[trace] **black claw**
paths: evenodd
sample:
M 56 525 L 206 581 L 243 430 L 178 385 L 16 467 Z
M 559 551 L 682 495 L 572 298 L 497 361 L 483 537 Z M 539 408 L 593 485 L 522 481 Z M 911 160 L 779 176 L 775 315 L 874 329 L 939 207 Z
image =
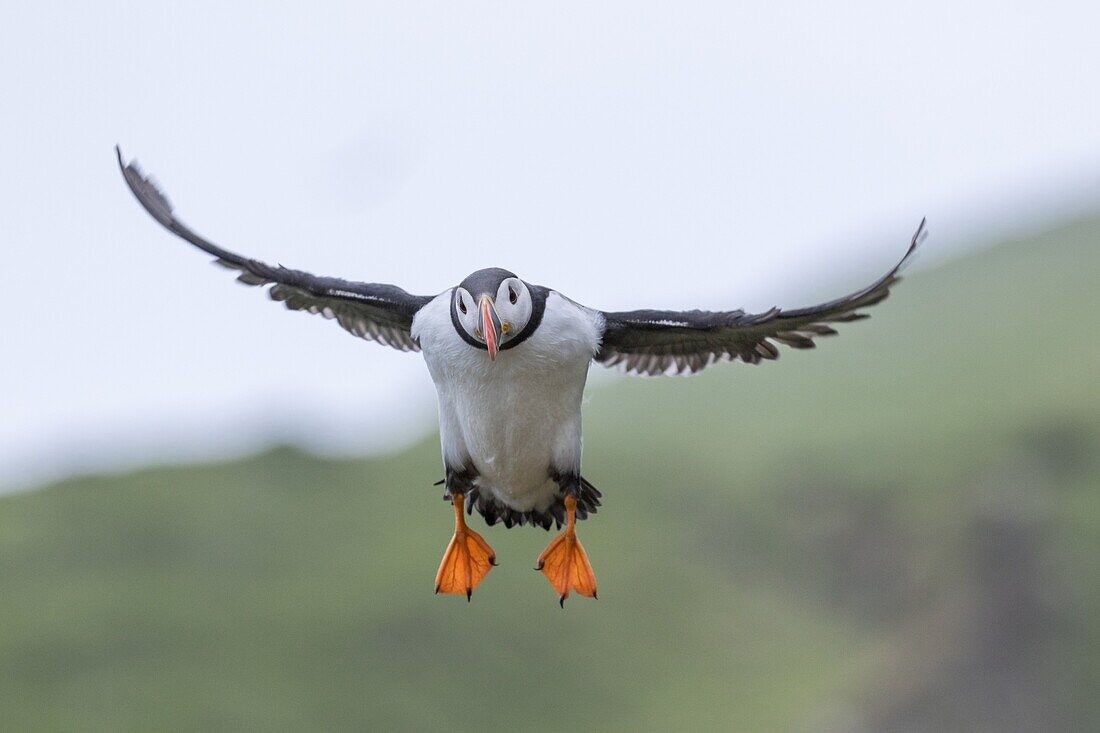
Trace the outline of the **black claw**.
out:
M 596 592 L 597 591 L 593 591 L 593 598 L 594 600 L 598 600 L 598 596 Z
M 544 568 L 544 563 L 540 562 L 534 569 L 534 570 L 539 571 Z
M 564 609 L 564 604 L 566 597 L 565 595 L 562 595 L 559 600 L 559 604 L 562 609 Z
M 472 589 L 468 588 L 466 591 L 466 594 L 468 602 L 470 602 L 472 594 Z
M 436 586 L 435 587 L 435 594 L 438 594 L 440 590 L 440 586 L 438 585 Z
M 495 567 L 499 566 L 499 565 L 496 560 L 495 556 L 489 558 L 489 562 L 491 566 Z

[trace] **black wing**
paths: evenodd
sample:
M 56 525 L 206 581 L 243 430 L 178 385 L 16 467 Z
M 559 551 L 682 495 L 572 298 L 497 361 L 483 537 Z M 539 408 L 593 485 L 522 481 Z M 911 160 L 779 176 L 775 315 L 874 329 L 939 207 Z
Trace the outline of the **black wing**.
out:
M 774 341 L 802 349 L 815 347 L 813 337 L 837 333 L 827 324 L 859 320 L 869 316 L 858 311 L 886 299 L 892 286 L 900 280 L 899 271 L 927 233 L 923 219 L 904 256 L 896 266 L 870 286 L 847 296 L 815 306 L 787 311 L 775 308 L 763 313 L 750 314 L 740 310 L 722 312 L 645 310 L 603 313 L 605 324 L 602 344 L 594 359 L 605 366 L 617 366 L 629 373 L 651 376 L 666 374 L 694 373 L 717 361 L 738 359 L 754 364 L 766 359 L 778 359 L 779 351 Z
M 341 326 L 354 335 L 405 351 L 419 351 L 419 345 L 410 333 L 413 317 L 420 308 L 433 298 L 413 295 L 393 285 L 357 282 L 328 277 L 320 277 L 301 271 L 278 266 L 273 267 L 257 260 L 249 259 L 223 249 L 197 234 L 175 217 L 169 200 L 140 169 L 135 162 L 124 163 L 120 149 L 116 146 L 119 165 L 127 184 L 139 202 L 152 217 L 168 230 L 216 258 L 216 263 L 239 272 L 237 280 L 250 285 L 271 285 L 269 296 L 292 310 L 303 310 L 336 320 Z

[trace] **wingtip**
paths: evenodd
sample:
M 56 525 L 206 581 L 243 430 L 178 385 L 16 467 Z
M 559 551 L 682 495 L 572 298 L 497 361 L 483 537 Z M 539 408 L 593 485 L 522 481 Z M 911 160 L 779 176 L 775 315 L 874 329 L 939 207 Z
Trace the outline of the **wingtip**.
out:
M 919 225 L 912 238 L 911 243 L 910 251 L 914 250 L 928 235 L 927 224 L 927 218 L 925 215 L 921 220 Z
M 916 230 L 912 236 L 910 244 L 905 254 L 896 267 L 893 274 L 896 274 L 908 261 L 921 244 L 928 236 L 927 223 L 927 218 L 925 215 L 921 220 Z
M 116 155 L 120 168 L 125 169 L 125 165 L 123 160 L 123 156 L 121 150 L 120 145 L 116 143 L 114 147 Z

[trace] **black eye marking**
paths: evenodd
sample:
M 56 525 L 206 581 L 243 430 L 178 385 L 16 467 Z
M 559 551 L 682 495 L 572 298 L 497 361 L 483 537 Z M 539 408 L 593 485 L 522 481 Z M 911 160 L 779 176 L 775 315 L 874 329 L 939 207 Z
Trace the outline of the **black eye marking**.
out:
M 467 308 L 462 298 L 460 296 L 458 299 L 458 308 L 463 315 L 467 314 Z
M 518 296 L 514 289 L 509 285 L 509 300 L 511 304 L 517 304 Z

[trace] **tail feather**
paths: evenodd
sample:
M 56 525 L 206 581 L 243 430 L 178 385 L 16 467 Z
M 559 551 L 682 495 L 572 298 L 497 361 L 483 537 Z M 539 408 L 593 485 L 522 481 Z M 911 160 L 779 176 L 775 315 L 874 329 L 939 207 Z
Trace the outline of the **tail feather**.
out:
M 499 503 L 496 498 L 482 492 L 476 487 L 468 491 L 466 509 L 469 515 L 476 509 L 490 526 L 500 522 L 508 528 L 530 524 L 548 530 L 553 526 L 559 529 L 565 524 L 566 518 L 563 495 L 559 495 L 547 509 L 542 511 L 531 510 L 525 511 L 518 511 Z M 601 503 L 602 493 L 583 477 L 580 477 L 580 486 L 577 496 L 576 517 L 578 521 L 586 519 L 589 514 L 596 514 Z

